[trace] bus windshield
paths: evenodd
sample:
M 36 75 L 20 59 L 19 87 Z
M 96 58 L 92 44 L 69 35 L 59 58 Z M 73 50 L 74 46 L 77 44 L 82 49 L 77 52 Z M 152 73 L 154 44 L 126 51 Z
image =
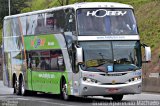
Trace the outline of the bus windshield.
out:
M 80 46 L 83 48 L 84 58 L 84 64 L 81 65 L 83 70 L 88 71 L 97 71 L 110 72 L 114 72 L 131 71 L 136 70 L 140 68 L 141 66 L 141 57 L 140 46 L 139 41 L 94 41 L 92 42 L 80 42 Z
M 134 15 L 132 9 L 78 9 L 77 12 L 78 27 L 79 35 L 86 36 L 84 35 L 89 36 L 100 35 L 98 36 L 105 35 L 136 35 L 138 34 L 137 27 Z

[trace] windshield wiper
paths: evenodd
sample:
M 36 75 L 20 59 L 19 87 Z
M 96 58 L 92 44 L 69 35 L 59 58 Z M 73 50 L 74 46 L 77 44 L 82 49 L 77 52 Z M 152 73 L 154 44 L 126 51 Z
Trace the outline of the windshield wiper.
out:
M 141 69 L 137 67 L 133 68 L 130 68 L 127 70 L 131 71 L 135 71 Z
M 112 63 L 114 62 L 110 59 L 99 59 L 98 63 L 99 61 L 99 66 L 104 65 L 102 64 Z

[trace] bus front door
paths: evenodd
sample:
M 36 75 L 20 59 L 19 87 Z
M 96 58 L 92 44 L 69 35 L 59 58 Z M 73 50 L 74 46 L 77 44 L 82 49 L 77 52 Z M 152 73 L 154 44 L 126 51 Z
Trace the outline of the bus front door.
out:
M 73 94 L 78 96 L 80 92 L 80 71 L 77 73 L 73 73 L 73 82 L 72 80 L 73 88 Z

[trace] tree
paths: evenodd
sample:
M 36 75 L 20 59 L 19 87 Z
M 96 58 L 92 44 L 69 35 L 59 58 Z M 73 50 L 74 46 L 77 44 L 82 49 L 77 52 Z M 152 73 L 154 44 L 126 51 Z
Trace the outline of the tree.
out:
M 8 9 L 6 8 L 7 6 L 7 0 L 0 0 L 0 5 L 1 3 L 0 10 L 0 27 L 2 25 L 2 21 L 4 17 L 4 16 L 9 15 L 7 13 Z
M 21 9 L 25 8 L 26 6 L 27 8 L 26 1 L 28 0 L 10 0 L 11 10 L 11 15 L 17 14 L 21 12 Z M 4 17 L 9 15 L 8 2 L 8 0 L 0 0 L 0 5 L 1 3 L 0 10 L 0 23 L 2 26 L 2 21 Z
M 58 1 L 61 6 L 66 5 L 70 4 L 69 3 L 69 0 L 58 0 Z

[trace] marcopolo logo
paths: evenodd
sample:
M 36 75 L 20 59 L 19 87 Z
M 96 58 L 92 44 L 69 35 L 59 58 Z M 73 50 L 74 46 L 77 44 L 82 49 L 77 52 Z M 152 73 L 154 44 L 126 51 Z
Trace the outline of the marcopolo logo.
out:
M 87 16 L 92 16 L 99 17 L 112 16 L 122 16 L 126 14 L 128 12 L 126 11 L 109 11 L 105 9 L 99 9 L 95 11 L 87 11 Z M 101 14 L 99 14 L 97 13 L 101 12 Z
M 45 42 L 45 39 L 41 38 L 39 38 L 35 37 L 32 41 L 31 39 L 31 46 L 35 48 L 39 47 L 40 46 L 44 46 Z

